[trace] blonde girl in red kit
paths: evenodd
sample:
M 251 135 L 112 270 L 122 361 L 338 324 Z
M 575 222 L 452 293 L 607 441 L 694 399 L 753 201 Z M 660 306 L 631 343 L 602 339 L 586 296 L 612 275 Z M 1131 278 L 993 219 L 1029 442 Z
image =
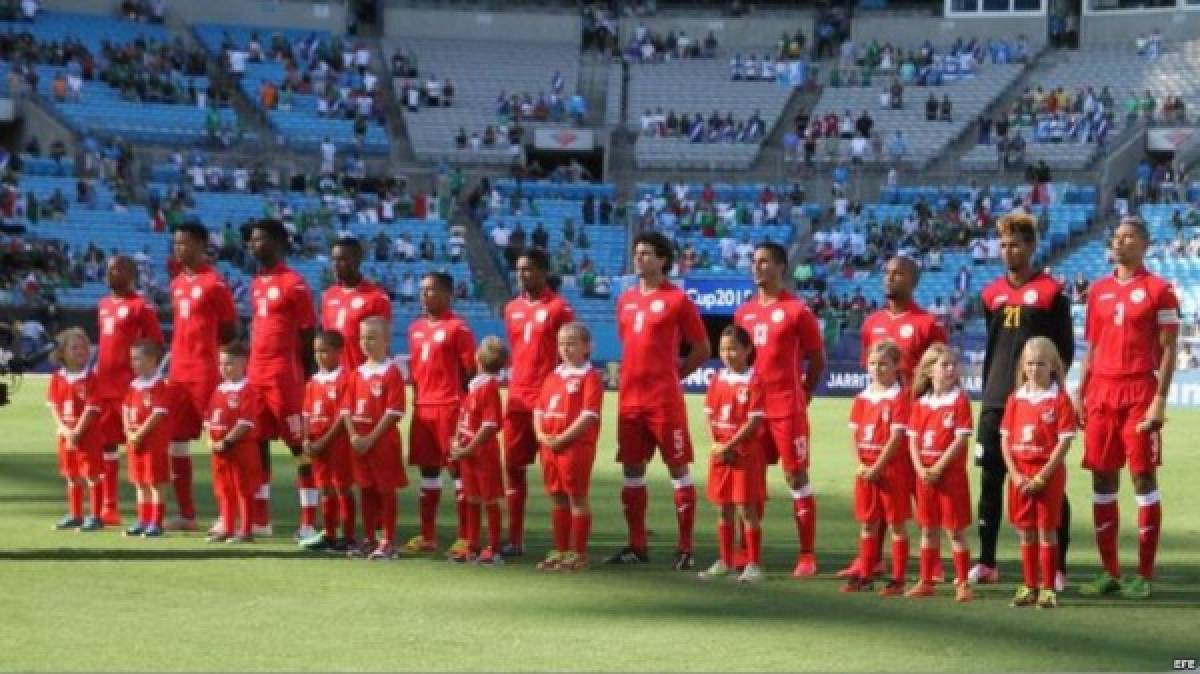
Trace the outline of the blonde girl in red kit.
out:
M 944 343 L 934 343 L 922 356 L 914 377 L 913 402 L 909 423 L 910 452 L 917 480 L 917 519 L 922 531 L 918 582 L 905 593 L 908 598 L 933 597 L 936 586 L 934 575 L 935 563 L 940 557 L 940 537 L 943 530 L 947 531 L 951 539 L 955 572 L 955 599 L 960 602 L 971 601 L 972 595 L 967 579 L 970 556 L 964 533 L 972 520 L 969 484 L 966 469 L 966 446 L 973 429 L 969 399 L 960 384 L 958 355 Z
M 70 328 L 57 335 L 58 347 L 52 355 L 52 361 L 62 367 L 52 375 L 47 392 L 47 403 L 55 423 L 60 472 L 67 482 L 68 512 L 54 527 L 59 530 L 75 529 L 90 531 L 103 529 L 102 521 L 104 465 L 102 440 L 93 429 L 94 422 L 100 417 L 100 407 L 93 397 L 91 381 L 92 377 L 86 367 L 91 345 L 86 333 L 80 328 Z M 85 518 L 83 501 L 85 484 L 90 491 L 90 513 Z
M 856 396 L 851 411 L 849 427 L 852 433 L 852 450 L 858 465 L 855 481 L 855 517 L 862 524 L 859 542 L 859 573 L 848 579 L 843 592 L 870 591 L 872 587 L 871 571 L 881 560 L 884 531 L 889 527 L 892 531 L 892 577 L 880 591 L 880 596 L 898 596 L 903 594 L 909 553 L 907 522 L 911 517 L 910 496 L 912 489 L 907 452 L 907 433 L 912 399 L 898 381 L 903 355 L 896 342 L 886 339 L 874 343 L 867 354 L 866 362 L 871 381 L 866 390 Z
M 1072 401 L 1065 389 L 1064 365 L 1053 342 L 1042 336 L 1027 341 L 1022 353 L 1014 391 L 1008 399 L 1001 429 L 1003 456 L 1009 473 L 1008 492 L 1010 518 L 1019 535 L 1024 581 L 1010 604 L 1015 607 L 1036 605 L 1040 608 L 1056 608 L 1055 578 L 1058 568 L 1057 532 L 1061 521 L 1066 479 L 1064 460 L 1076 431 L 1076 420 Z
M 706 581 L 728 576 L 735 571 L 735 535 L 740 521 L 747 558 L 744 568 L 735 580 L 745 583 L 759 582 L 765 578 L 761 565 L 761 507 L 766 498 L 766 463 L 762 441 L 764 398 L 761 384 L 748 364 L 752 346 L 750 334 L 742 327 L 730 324 L 722 333 L 717 351 L 725 367 L 712 380 L 706 397 L 705 408 L 713 440 L 709 462 L 708 498 L 719 510 L 717 526 L 720 556 L 708 569 L 698 574 L 699 579 Z

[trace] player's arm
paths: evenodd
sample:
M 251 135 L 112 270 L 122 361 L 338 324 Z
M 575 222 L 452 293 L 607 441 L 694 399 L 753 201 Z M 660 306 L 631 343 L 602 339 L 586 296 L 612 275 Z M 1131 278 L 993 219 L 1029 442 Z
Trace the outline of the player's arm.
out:
M 928 470 L 936 480 L 940 478 L 948 465 L 964 452 L 970 435 L 970 431 L 957 430 L 954 439 L 938 461 Z
M 887 443 L 873 465 L 868 469 L 863 472 L 863 477 L 868 480 L 874 482 L 891 459 L 899 452 L 907 436 L 907 430 L 903 425 L 896 424 L 892 426 L 890 435 Z
M 909 456 L 915 472 L 917 476 L 920 480 L 925 481 L 927 470 L 924 466 L 921 460 L 919 446 L 919 430 L 914 429 L 919 427 L 914 423 L 906 432 L 909 440 L 908 444 L 909 448 Z
M 681 367 L 680 374 L 681 378 L 687 377 L 711 357 L 711 349 L 706 330 L 697 308 L 690 300 L 685 300 L 682 309 L 683 332 L 689 349 Z
M 551 449 L 555 451 L 559 451 L 567 447 L 578 439 L 594 425 L 599 424 L 604 392 L 599 376 L 593 375 L 585 378 L 583 383 L 584 391 L 583 409 L 579 415 L 565 430 L 550 443 Z
M 1050 457 L 1045 465 L 1031 481 L 1036 486 L 1035 491 L 1039 491 L 1043 487 L 1058 468 L 1063 463 L 1068 452 L 1074 435 L 1060 434 L 1055 448 Z
M 253 427 L 254 423 L 246 419 L 239 419 L 234 426 L 225 436 L 218 445 L 222 451 L 244 439 Z
M 500 426 L 495 421 L 485 421 L 481 425 L 470 441 L 465 445 L 459 447 L 458 455 L 462 456 L 470 456 L 487 442 L 496 437 Z
M 540 445 L 548 445 L 551 438 L 544 429 L 543 424 L 543 419 L 544 413 L 539 409 L 535 409 L 533 413 L 533 421 L 535 437 Z
M 364 450 L 368 449 L 376 444 L 385 432 L 394 427 L 402 418 L 404 412 L 388 409 L 368 434 L 359 438 L 361 444 L 365 445 Z
M 1069 370 L 1074 360 L 1075 354 L 1075 344 L 1073 322 L 1071 315 L 1070 302 L 1061 290 L 1055 297 L 1050 310 L 1050 323 L 1048 327 L 1048 336 L 1054 343 L 1063 362 L 1064 370 Z
M 1079 428 L 1085 428 L 1086 422 L 1086 399 L 1088 388 L 1090 382 L 1091 368 L 1093 356 L 1093 347 L 1089 343 L 1085 348 L 1083 355 L 1079 363 L 1080 373 L 1080 380 L 1074 401 L 1076 409 L 1076 421 Z
M 759 411 L 754 411 L 749 414 L 745 423 L 743 423 L 729 440 L 723 444 L 727 460 L 739 457 L 744 456 L 746 452 L 745 444 L 758 430 L 762 426 L 763 414 Z M 728 456 L 730 452 L 735 456 Z
M 134 428 L 129 440 L 134 444 L 138 444 L 145 436 L 153 431 L 167 416 L 167 410 L 164 408 L 155 408 L 150 415 L 140 426 Z
M 74 429 L 69 429 L 69 438 L 72 444 L 77 446 L 91 424 L 100 414 L 99 407 L 89 404 L 85 406 L 83 413 L 77 421 Z
M 315 356 L 313 350 L 313 346 L 315 330 L 312 326 L 299 330 L 298 356 L 304 370 L 303 374 L 305 379 L 309 379 L 316 370 Z
M 47 404 L 56 426 L 56 435 L 69 439 L 71 434 L 71 430 L 63 420 L 57 408 L 52 404 Z
M 807 397 L 806 404 L 812 400 L 822 380 L 827 361 L 826 354 L 823 347 L 806 352 L 806 369 L 804 385 Z
M 1154 432 L 1161 429 L 1165 421 L 1165 412 L 1166 402 L 1174 374 L 1178 348 L 1178 335 L 1177 326 L 1159 325 L 1159 331 L 1160 361 L 1158 369 L 1158 385 L 1153 401 L 1144 419 L 1138 426 L 1138 430 L 1142 432 Z
M 339 421 L 331 424 L 324 434 L 312 443 L 313 451 L 323 451 L 334 438 L 341 432 L 345 430 L 341 422 L 342 419 L 349 420 L 349 414 L 342 410 L 339 414 Z

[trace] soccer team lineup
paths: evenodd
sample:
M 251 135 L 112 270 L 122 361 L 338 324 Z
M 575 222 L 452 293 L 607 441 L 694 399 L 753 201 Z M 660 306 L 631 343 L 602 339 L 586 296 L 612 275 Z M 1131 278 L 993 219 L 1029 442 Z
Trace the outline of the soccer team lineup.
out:
M 857 554 L 838 574 L 843 592 L 972 602 L 978 585 L 998 582 L 997 538 L 1009 527 L 1019 543 L 1020 578 L 1013 582 L 1012 607 L 1055 608 L 1065 584 L 1071 517 L 1067 481 L 1089 483 L 1098 576 L 1077 582 L 1080 597 L 1149 598 L 1163 515 L 1156 478 L 1181 313 L 1173 287 L 1142 265 L 1151 240 L 1141 219 L 1124 217 L 1111 235 L 1112 273 L 1093 282 L 1085 312 L 1086 345 L 1076 343 L 1064 287 L 1032 262 L 1039 235 L 1034 217 L 1013 212 L 998 223 L 1005 272 L 982 292 L 987 335 L 982 398 L 976 414 L 962 384 L 959 356 L 939 320 L 912 301 L 921 273 L 913 259 L 895 256 L 884 267 L 885 305 L 862 324 L 862 363 L 868 384 L 854 397 L 841 437 L 811 438 L 808 407 L 827 363 L 820 324 L 802 298 L 787 291 L 788 253 L 769 241 L 756 247 L 751 273 L 756 290 L 718 335 L 710 335 L 695 304 L 667 278 L 674 247 L 660 232 L 639 232 L 631 247 L 636 282 L 615 303 L 621 356 L 615 417 L 604 409 L 605 377 L 591 361 L 592 334 L 552 286 L 546 252 L 526 249 L 515 264 L 520 293 L 504 308 L 505 335 L 477 337 L 453 310 L 454 279 L 433 271 L 419 281 L 422 316 L 406 327 L 410 354 L 405 371 L 391 350 L 392 308 L 386 291 L 361 276 L 362 246 L 355 238 L 336 241 L 329 256 L 335 282 L 318 299 L 287 263 L 288 233 L 277 219 L 255 220 L 247 245 L 259 268 L 250 288 L 251 318 L 243 330 L 229 288 L 208 261 L 208 230 L 186 223 L 173 232 L 173 254 L 181 269 L 171 282 L 171 340 L 165 343 L 157 309 L 136 291 L 137 266 L 129 257 L 113 257 L 105 272 L 111 293 L 98 303 L 96 344 L 81 327 L 60 332 L 46 396 L 68 503 L 55 529 L 152 539 L 207 527 L 207 543 L 243 547 L 294 524 L 296 542 L 307 553 L 383 562 L 410 556 L 444 556 L 452 563 L 494 567 L 529 555 L 538 571 L 570 575 L 595 566 L 650 565 L 648 467 L 661 461 L 670 477 L 676 528 L 671 568 L 705 582 L 763 583 L 763 525 L 769 480 L 785 480 L 789 499 L 769 506 L 790 511 L 794 531 L 771 530 L 772 544 L 794 545 L 796 582 L 819 575 L 816 529 L 821 502 L 808 473 L 822 458 L 809 450 L 853 452 L 857 467 L 844 477 L 858 529 Z M 1118 552 L 1121 482 L 1136 497 L 1137 564 L 1123 573 Z M 589 548 L 594 508 L 623 513 L 625 543 L 594 558 Z M 690 422 L 680 380 L 716 356 L 722 363 L 703 397 L 704 419 Z M 271 476 L 282 469 L 295 474 L 299 522 L 272 522 Z M 549 499 L 549 550 L 526 548 L 526 505 L 531 498 Z M 193 491 L 193 459 L 210 454 L 214 513 L 199 513 Z M 593 467 L 615 457 L 622 475 L 619 495 L 591 493 Z M 693 545 L 696 512 L 716 514 L 716 550 Z M 443 485 L 452 485 L 456 523 L 438 522 Z M 397 493 L 410 487 L 418 492 L 416 513 L 399 513 Z M 272 463 L 271 442 L 286 444 L 294 461 Z M 615 429 L 616 447 L 599 446 L 602 423 Z M 122 483 L 133 484 L 135 503 L 121 502 Z M 1072 362 L 1080 374 L 1078 387 L 1066 384 Z M 977 494 L 971 487 L 970 470 L 980 470 Z

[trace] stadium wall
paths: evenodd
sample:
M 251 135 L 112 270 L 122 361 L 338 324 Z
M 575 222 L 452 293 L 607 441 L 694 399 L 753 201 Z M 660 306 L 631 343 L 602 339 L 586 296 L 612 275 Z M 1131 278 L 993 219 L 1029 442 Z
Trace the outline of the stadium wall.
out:
M 968 40 L 973 37 L 983 41 L 1002 38 L 1011 40 L 1022 33 L 1035 51 L 1041 49 L 1047 41 L 1047 19 L 1043 16 L 986 16 L 975 18 L 931 18 L 927 16 L 909 16 L 863 12 L 855 16 L 852 25 L 852 37 L 857 44 L 867 44 L 873 39 L 881 43 L 890 42 L 902 46 L 915 45 L 927 38 L 938 45 L 952 43 L 958 36 Z
M 469 49 L 469 42 L 475 40 L 549 43 L 562 42 L 579 43 L 581 38 L 581 17 L 577 14 L 518 12 L 481 12 L 389 7 L 384 10 L 384 29 L 386 37 L 458 40 L 464 42 L 464 48 Z
M 168 22 L 189 24 L 200 23 L 221 23 L 289 28 L 328 30 L 335 33 L 341 33 L 345 30 L 347 14 L 346 5 L 342 3 L 305 0 L 171 0 L 168 4 Z M 43 7 L 52 10 L 100 14 L 116 14 L 119 6 L 118 1 L 76 0 L 43 0 Z
M 1115 10 L 1096 13 L 1085 13 L 1081 20 L 1081 41 L 1083 47 L 1120 43 L 1128 44 L 1132 50 L 1135 38 L 1140 34 L 1150 34 L 1153 30 L 1158 29 L 1166 41 L 1193 40 L 1200 35 L 1200 11 L 1154 10 Z
M 740 18 L 683 16 L 659 16 L 645 18 L 641 20 L 651 32 L 665 35 L 669 32 L 684 30 L 692 39 L 702 40 L 711 30 L 716 36 L 722 49 L 755 53 L 774 50 L 781 33 L 786 31 L 790 34 L 799 29 L 811 40 L 813 35 L 814 17 L 812 11 L 802 11 L 775 12 Z M 620 38 L 622 46 L 628 44 L 637 28 L 637 22 L 625 20 L 620 23 Z

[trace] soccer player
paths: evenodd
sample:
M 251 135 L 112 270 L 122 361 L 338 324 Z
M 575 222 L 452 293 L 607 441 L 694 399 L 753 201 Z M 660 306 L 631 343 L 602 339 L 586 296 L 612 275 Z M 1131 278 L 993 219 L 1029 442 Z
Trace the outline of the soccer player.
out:
M 810 456 L 807 406 L 821 379 L 826 361 L 819 323 L 804 301 L 786 290 L 783 284 L 788 265 L 786 250 L 777 243 L 763 242 L 756 247 L 753 257 L 752 276 L 758 296 L 743 303 L 735 312 L 734 323 L 750 333 L 755 349 L 755 370 L 764 388 L 765 406 L 764 442 L 768 463 L 780 462 L 792 494 L 793 512 L 800 544 L 793 577 L 808 577 L 817 573 L 815 553 L 816 507 L 808 474 Z
M 534 432 L 532 414 L 541 387 L 558 364 L 557 341 L 560 328 L 574 320 L 575 314 L 569 304 L 548 286 L 549 258 L 545 251 L 538 248 L 531 248 L 521 253 L 516 262 L 517 279 L 521 287 L 521 294 L 508 303 L 504 312 L 506 330 L 512 354 L 512 360 L 503 428 L 505 477 L 508 512 L 508 540 L 501 552 L 506 556 L 519 556 L 523 553 L 525 508 L 527 496 L 527 467 L 534 462 L 538 453 L 538 443 Z
M 584 323 L 573 322 L 562 327 L 558 334 L 558 351 L 562 362 L 544 381 L 534 409 L 534 427 L 539 445 L 545 489 L 552 499 L 551 518 L 553 548 L 537 566 L 538 570 L 571 572 L 584 570 L 589 566 L 588 545 L 592 519 L 589 498 L 591 475 L 594 463 L 603 403 L 604 385 L 600 374 L 590 363 L 592 336 Z
M 111 294 L 101 299 L 98 306 L 98 342 L 97 359 L 93 370 L 94 394 L 101 412 L 93 427 L 102 442 L 105 468 L 103 522 L 107 527 L 120 525 L 119 498 L 119 445 L 125 441 L 122 403 L 135 376 L 130 361 L 130 348 L 140 340 L 149 340 L 162 344 L 163 336 L 154 304 L 136 292 L 137 266 L 133 259 L 123 254 L 110 258 L 106 268 L 106 278 Z
M 437 543 L 437 513 L 441 492 L 440 474 L 445 467 L 455 480 L 458 517 L 458 539 L 448 552 L 454 554 L 465 548 L 466 507 L 456 464 L 449 459 L 450 446 L 454 437 L 465 386 L 475 372 L 475 339 L 466 322 L 452 311 L 453 277 L 443 272 L 429 272 L 420 283 L 420 298 L 425 314 L 409 325 L 410 370 L 414 391 L 414 411 L 410 426 L 410 463 L 419 467 L 422 477 L 419 501 L 420 533 L 406 543 L 406 550 L 413 553 L 435 551 Z
M 382 317 L 372 316 L 364 320 L 359 328 L 360 344 L 366 360 L 355 371 L 345 408 L 348 412 L 344 419 L 350 442 L 355 480 L 360 489 L 363 514 L 364 543 L 352 554 L 364 556 L 370 560 L 390 560 L 396 557 L 395 542 L 397 519 L 396 490 L 408 485 L 403 465 L 401 436 L 397 426 L 404 414 L 405 402 L 404 380 L 398 368 L 388 355 L 391 331 L 390 323 Z
M 875 342 L 867 353 L 867 368 L 871 378 L 868 387 L 857 395 L 851 409 L 849 427 L 853 434 L 853 453 L 859 464 L 855 481 L 855 514 L 861 525 L 858 575 L 850 577 L 843 589 L 844 593 L 871 590 L 873 572 L 882 555 L 883 535 L 889 527 L 892 532 L 892 579 L 879 591 L 882 597 L 903 595 L 910 547 L 906 524 L 911 515 L 912 465 L 907 449 L 906 435 L 911 404 L 910 396 L 900 383 L 899 372 L 903 362 L 903 352 L 893 340 L 884 339 Z
M 272 536 L 270 517 L 270 440 L 282 439 L 297 460 L 297 487 L 300 495 L 301 517 L 296 536 L 302 540 L 313 535 L 318 497 L 309 460 L 302 455 L 303 433 L 302 406 L 306 373 L 312 370 L 310 350 L 316 321 L 311 291 L 303 278 L 285 263 L 289 235 L 280 220 L 265 218 L 253 222 L 249 243 L 250 253 L 258 263 L 258 272 L 251 284 L 251 350 L 248 371 L 249 380 L 261 403 L 262 416 L 258 428 L 264 481 L 257 492 L 254 535 Z
M 890 340 L 899 348 L 901 356 L 898 373 L 902 387 L 911 384 L 913 369 L 929 346 L 938 342 L 948 343 L 947 329 L 932 314 L 916 304 L 913 298 L 920 279 L 920 266 L 910 257 L 898 254 L 887 261 L 884 268 L 883 279 L 885 307 L 867 316 L 861 329 L 861 364 L 866 368 L 868 356 L 874 344 L 882 340 Z M 849 566 L 838 573 L 839 577 L 855 578 L 866 575 L 860 567 L 860 559 L 856 558 Z M 911 463 L 904 460 L 898 470 L 909 470 Z M 909 484 L 915 489 L 915 476 L 909 471 Z M 939 559 L 935 576 L 942 576 Z M 875 556 L 876 561 L 882 564 L 881 556 Z M 907 455 L 907 448 L 901 452 Z
M 181 393 L 174 426 L 175 432 L 170 446 L 171 476 L 178 507 L 178 515 L 167 522 L 168 529 L 195 530 L 195 507 L 192 492 L 192 462 L 189 443 L 200 436 L 210 397 L 220 381 L 217 347 L 232 340 L 236 332 L 237 314 L 232 294 L 222 278 L 207 261 L 208 231 L 201 223 L 187 222 L 177 227 L 173 234 L 173 253 L 181 271 L 172 279 L 170 287 L 173 325 L 168 379 Z
M 917 480 L 917 519 L 921 529 L 920 578 L 904 595 L 913 599 L 935 595 L 934 561 L 940 557 L 940 539 L 942 529 L 950 535 L 955 572 L 955 600 L 961 602 L 972 601 L 972 591 L 967 582 L 969 553 L 964 534 L 971 521 L 971 506 L 965 457 L 972 424 L 969 398 L 961 387 L 958 356 L 946 344 L 936 343 L 925 352 L 914 373 L 913 402 L 908 425 L 909 449 Z
M 1180 318 L 1179 301 L 1170 283 L 1146 270 L 1142 263 L 1151 240 L 1145 223 L 1138 217 L 1124 217 L 1114 232 L 1111 245 L 1116 264 L 1113 274 L 1095 281 L 1088 293 L 1085 333 L 1089 347 L 1083 359 L 1077 405 L 1085 432 L 1084 467 L 1093 472 L 1093 512 L 1097 544 L 1104 570 L 1094 581 L 1080 588 L 1082 594 L 1095 596 L 1120 591 L 1126 598 L 1143 599 L 1149 596 L 1161 526 L 1161 506 L 1156 477 L 1157 466 L 1161 464 L 1161 429 L 1165 421 L 1166 398 L 1174 375 Z M 1128 463 L 1138 504 L 1138 571 L 1136 576 L 1121 582 L 1117 550 L 1119 519 L 1117 497 L 1120 470 Z
M 1059 566 L 1056 537 L 1059 526 L 1067 476 L 1064 460 L 1076 430 L 1075 410 L 1065 387 L 1065 370 L 1053 342 L 1043 336 L 1029 339 L 1022 352 L 1016 390 L 1010 397 L 1005 410 L 1001 432 L 1004 443 L 1004 457 L 1010 478 L 1008 487 L 1010 520 L 1017 529 L 1020 541 L 1024 583 L 1019 587 L 1010 606 L 1016 607 L 1036 605 L 1042 608 L 1053 608 L 1058 605 L 1054 585 Z M 1039 561 L 1042 572 L 1039 584 Z
M 65 329 L 56 338 L 57 347 L 51 357 L 52 361 L 62 367 L 52 375 L 47 392 L 47 403 L 55 422 L 60 472 L 67 483 L 68 514 L 54 526 L 57 530 L 76 529 L 83 531 L 94 531 L 104 528 L 102 523 L 104 465 L 103 452 L 98 434 L 89 431 L 99 415 L 99 410 L 92 397 L 93 379 L 86 366 L 90 355 L 90 340 L 80 327 Z M 89 516 L 83 516 L 83 497 L 85 483 L 89 489 L 90 503 Z
M 708 569 L 697 574 L 700 580 L 710 580 L 727 576 L 735 570 L 734 545 L 739 521 L 747 557 L 742 571 L 736 578 L 737 582 L 754 583 L 766 578 L 761 568 L 761 546 L 760 505 L 766 498 L 766 466 L 761 433 L 764 411 L 763 390 L 749 363 L 753 348 L 750 334 L 740 326 L 730 325 L 723 330 L 718 347 L 724 367 L 712 380 L 705 401 L 705 410 L 713 440 L 709 458 L 708 498 L 719 510 L 717 529 L 719 557 Z
M 623 466 L 624 481 L 621 497 L 629 535 L 628 544 L 605 560 L 606 564 L 629 564 L 649 562 L 646 519 L 648 497 L 644 473 L 656 449 L 660 450 L 674 486 L 678 539 L 672 566 L 676 570 L 690 570 L 694 565 L 692 546 L 696 499 L 695 485 L 688 467 L 694 458 L 680 380 L 706 361 L 712 351 L 698 309 L 685 293 L 666 279 L 665 275 L 675 256 L 671 242 L 659 232 L 642 232 L 633 239 L 633 259 L 639 285 L 624 292 L 617 301 L 618 334 L 623 346 L 618 395 L 619 416 L 617 461 Z M 677 354 L 682 344 L 689 348 L 682 364 Z
M 324 330 L 314 337 L 314 355 L 318 369 L 307 384 L 304 403 L 304 452 L 312 462 L 315 483 L 321 491 L 323 532 L 301 542 L 302 547 L 312 551 L 349 552 L 356 546 L 356 506 L 352 488 L 354 483 L 349 439 L 342 421 L 352 379 L 356 370 L 344 366 L 344 340 L 341 333 L 335 330 Z M 342 536 L 337 536 L 340 523 Z
M 996 565 L 996 545 L 1002 518 L 1006 466 L 1003 458 L 1000 431 L 1004 409 L 1008 398 L 1014 390 L 1019 357 L 1026 343 L 1034 337 L 1047 337 L 1053 342 L 1064 363 L 1064 368 L 1069 370 L 1074 354 L 1074 336 L 1069 302 L 1060 284 L 1047 274 L 1033 267 L 1033 256 L 1037 249 L 1038 233 L 1036 220 L 1031 215 L 1016 213 L 1001 218 L 998 224 L 1001 256 L 1007 271 L 983 290 L 982 299 L 988 335 L 983 367 L 983 393 L 975 458 L 982 471 L 978 504 L 978 530 L 980 541 L 980 555 L 969 576 L 971 583 L 994 583 L 1000 581 Z M 1056 575 L 1055 585 L 1060 591 L 1065 581 L 1065 560 L 1069 543 L 1070 507 L 1064 496 L 1061 525 L 1057 534 L 1060 575 Z
M 495 565 L 504 564 L 499 552 L 503 525 L 501 505 L 504 495 L 504 479 L 498 439 L 503 412 L 498 378 L 508 361 L 508 352 L 498 337 L 490 336 L 483 339 L 476 354 L 478 374 L 470 381 L 449 458 L 458 464 L 463 485 L 463 494 L 467 504 L 467 533 L 468 549 L 451 557 L 451 562 L 462 563 L 473 561 L 481 565 Z M 481 542 L 482 514 L 486 508 L 488 528 L 488 544 L 485 548 Z
M 248 385 L 246 374 L 248 352 L 240 342 L 228 342 L 220 347 L 219 366 L 223 380 L 212 394 L 207 410 L 205 423 L 212 452 L 212 469 L 214 493 L 220 513 L 220 527 L 209 532 L 207 542 L 250 543 L 253 539 L 253 529 L 255 494 L 262 482 L 261 465 L 256 434 L 257 421 L 261 414 L 260 403 L 253 388 Z
M 342 350 L 342 364 L 349 373 L 365 360 L 359 344 L 359 326 L 364 319 L 370 316 L 379 316 L 390 322 L 392 318 L 391 302 L 385 291 L 377 285 L 363 278 L 360 269 L 363 256 L 363 249 L 359 239 L 349 237 L 338 240 L 332 247 L 331 258 L 335 284 L 323 292 L 321 304 L 321 324 L 324 330 L 341 332 L 345 346 Z
M 136 488 L 138 509 L 136 523 L 124 532 L 126 536 L 162 537 L 165 506 L 161 491 L 170 476 L 169 459 L 169 443 L 174 431 L 168 414 L 178 403 L 178 395 L 158 373 L 163 351 L 162 343 L 144 338 L 134 343 L 130 349 L 130 364 L 135 375 L 123 403 L 124 435 L 126 439 L 129 478 Z

